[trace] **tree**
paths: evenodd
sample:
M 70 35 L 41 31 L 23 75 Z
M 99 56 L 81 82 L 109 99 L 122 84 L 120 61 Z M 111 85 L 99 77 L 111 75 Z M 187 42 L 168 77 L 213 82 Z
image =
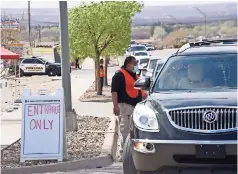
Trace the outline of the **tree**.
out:
M 131 18 L 136 12 L 140 11 L 142 5 L 135 1 L 105 1 L 103 2 L 98 2 L 82 3 L 78 6 L 73 8 L 69 11 L 69 35 L 70 51 L 79 50 L 80 54 L 85 55 L 94 59 L 95 63 L 95 75 L 96 89 L 99 96 L 102 92 L 100 88 L 99 89 L 100 83 L 99 77 L 100 67 L 99 60 L 107 48 L 110 48 L 114 50 L 118 49 L 113 47 L 123 44 L 124 47 L 128 46 L 130 41 L 131 25 L 132 22 Z M 117 42 L 119 38 L 121 41 Z
M 104 81 L 104 85 L 106 86 L 108 85 L 107 72 L 108 65 L 110 60 L 110 56 L 118 56 L 123 54 L 128 47 L 128 43 L 130 42 L 130 35 L 124 35 L 126 36 L 120 35 L 119 34 L 117 39 L 115 39 L 115 42 L 114 42 L 108 46 L 102 54 L 103 57 L 105 57 L 104 64 L 105 74 Z

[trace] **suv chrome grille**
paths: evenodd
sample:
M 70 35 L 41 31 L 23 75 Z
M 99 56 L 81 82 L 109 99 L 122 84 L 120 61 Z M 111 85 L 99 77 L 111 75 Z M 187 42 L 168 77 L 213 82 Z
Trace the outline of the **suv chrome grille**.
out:
M 201 132 L 223 130 L 227 130 L 236 128 L 238 126 L 237 113 L 237 108 L 214 108 L 210 107 L 212 108 L 191 108 L 173 110 L 168 112 L 170 119 L 171 123 L 176 127 L 193 131 Z

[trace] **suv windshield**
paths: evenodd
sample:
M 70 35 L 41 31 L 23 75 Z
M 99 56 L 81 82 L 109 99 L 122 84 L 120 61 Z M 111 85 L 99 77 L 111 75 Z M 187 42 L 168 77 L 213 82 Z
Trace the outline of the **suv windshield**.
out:
M 133 55 L 138 56 L 148 56 L 147 52 L 137 52 Z
M 135 46 L 130 48 L 130 52 L 139 51 L 146 51 L 146 47 L 144 46 Z
M 149 69 L 153 69 L 151 70 L 155 69 L 158 59 L 153 59 L 155 60 L 150 60 Z
M 145 45 L 148 47 L 152 47 L 152 44 L 147 44 L 149 45 Z
M 225 87 L 232 88 L 237 88 L 237 54 L 221 54 L 217 55 L 201 55 L 183 56 L 179 56 L 173 57 L 168 60 L 166 64 L 163 68 L 158 78 L 157 79 L 153 89 L 154 92 L 168 90 L 187 90 L 198 89 L 227 88 Z

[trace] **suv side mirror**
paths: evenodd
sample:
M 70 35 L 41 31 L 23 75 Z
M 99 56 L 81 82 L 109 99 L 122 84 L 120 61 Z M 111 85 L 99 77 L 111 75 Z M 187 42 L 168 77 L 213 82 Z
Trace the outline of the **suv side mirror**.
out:
M 134 84 L 134 88 L 140 90 L 148 90 L 150 86 L 150 77 L 145 77 L 138 79 Z

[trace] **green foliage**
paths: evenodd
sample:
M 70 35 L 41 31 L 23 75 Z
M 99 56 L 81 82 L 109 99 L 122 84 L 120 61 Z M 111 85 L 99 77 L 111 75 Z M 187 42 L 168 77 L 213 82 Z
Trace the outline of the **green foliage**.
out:
M 132 21 L 131 20 L 132 16 L 142 8 L 142 5 L 135 1 L 101 1 L 103 2 L 98 2 L 82 3 L 78 6 L 73 8 L 69 11 L 69 37 L 70 51 L 73 56 L 88 56 L 98 60 L 102 54 L 103 55 L 113 54 L 113 55 L 122 53 L 129 44 L 130 42 L 131 25 Z
M 171 25 L 165 25 L 164 23 L 163 27 L 166 32 L 167 33 L 171 33 L 173 30 L 173 26 Z
M 155 39 L 163 37 L 166 35 L 167 35 L 167 34 L 164 28 L 160 26 L 156 26 L 154 32 L 153 38 Z
M 205 25 L 203 24 L 198 24 L 194 25 L 190 24 L 176 25 L 162 24 L 164 25 L 159 24 L 155 24 L 157 25 L 154 30 L 152 38 L 156 39 L 160 39 L 161 37 L 162 32 L 164 29 L 164 36 L 168 36 L 172 33 L 177 31 L 182 30 L 189 35 L 193 35 L 194 37 L 203 36 L 205 33 Z M 237 34 L 237 21 L 233 20 L 229 21 L 220 21 L 216 22 L 208 23 L 206 28 L 208 37 L 212 37 L 221 35 L 222 36 L 236 36 Z M 147 27 L 148 29 L 148 26 L 143 26 L 139 27 L 136 27 L 131 30 L 135 33 L 132 33 L 133 37 L 137 33 L 143 33 L 145 32 L 143 28 Z M 138 34 L 135 36 L 138 36 L 138 37 L 134 39 L 140 39 L 139 36 Z M 151 31 L 147 31 L 147 33 L 151 33 Z M 146 39 L 149 39 L 148 34 Z M 135 31 L 136 28 L 136 32 Z

